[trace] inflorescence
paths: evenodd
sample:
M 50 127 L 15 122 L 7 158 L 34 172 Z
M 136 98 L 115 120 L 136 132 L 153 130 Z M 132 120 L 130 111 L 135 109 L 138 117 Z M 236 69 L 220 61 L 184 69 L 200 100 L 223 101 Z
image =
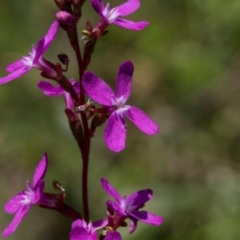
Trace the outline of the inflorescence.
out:
M 134 106 L 126 104 L 131 92 L 134 67 L 132 61 L 125 61 L 120 65 L 116 79 L 116 89 L 115 94 L 108 84 L 94 73 L 87 70 L 97 41 L 108 33 L 107 27 L 111 24 L 130 30 L 140 31 L 150 24 L 146 21 L 134 22 L 124 18 L 140 8 L 140 0 L 129 0 L 118 6 L 111 8 L 109 3 L 104 5 L 102 0 L 91 0 L 92 7 L 100 17 L 95 26 L 87 20 L 86 29 L 82 31 L 84 45 L 83 49 L 80 48 L 77 29 L 77 24 L 81 19 L 82 7 L 86 0 L 54 0 L 59 9 L 54 20 L 45 36 L 38 41 L 36 48 L 34 44 L 30 53 L 6 67 L 8 74 L 0 79 L 0 84 L 4 84 L 19 78 L 34 68 L 40 71 L 40 75 L 46 80 L 41 80 L 38 84 L 39 89 L 47 96 L 63 96 L 65 103 L 65 113 L 72 133 L 78 145 L 82 161 L 82 191 L 83 213 L 80 213 L 64 202 L 66 196 L 66 192 L 62 185 L 54 180 L 53 185 L 60 193 L 48 193 L 44 191 L 44 179 L 48 165 L 48 154 L 44 153 L 34 172 L 32 182 L 27 181 L 26 188 L 10 199 L 5 205 L 4 209 L 6 213 L 15 214 L 12 221 L 4 230 L 1 236 L 6 237 L 14 233 L 20 223 L 33 205 L 37 205 L 42 208 L 56 210 L 72 220 L 69 240 L 118 240 L 123 239 L 117 229 L 128 226 L 126 220 L 130 221 L 129 234 L 136 230 L 138 221 L 158 226 L 164 221 L 162 217 L 141 209 L 153 197 L 153 191 L 149 189 L 140 190 L 124 197 L 104 178 L 100 179 L 101 186 L 111 199 L 106 202 L 106 214 L 101 220 L 91 221 L 89 216 L 88 195 L 88 167 L 91 141 L 97 128 L 106 123 L 104 130 L 104 142 L 111 151 L 119 152 L 125 149 L 127 129 L 124 115 L 128 118 L 136 127 L 144 133 L 150 135 L 158 133 L 159 127 L 150 117 L 140 109 Z M 79 75 L 76 80 L 70 79 L 65 75 L 68 69 L 69 59 L 66 54 L 58 54 L 59 62 L 54 63 L 44 58 L 44 54 L 53 42 L 60 28 L 66 32 L 70 44 L 76 55 Z

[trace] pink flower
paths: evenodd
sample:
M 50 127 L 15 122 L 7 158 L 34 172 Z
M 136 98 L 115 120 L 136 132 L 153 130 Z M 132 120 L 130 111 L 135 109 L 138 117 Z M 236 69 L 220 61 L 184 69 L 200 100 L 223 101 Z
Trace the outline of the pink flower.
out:
M 71 97 L 70 93 L 69 93 L 62 89 L 62 87 L 58 85 L 59 86 L 54 86 L 50 83 L 45 81 L 40 81 L 38 84 L 39 89 L 43 91 L 44 95 L 49 96 L 58 96 L 63 95 L 65 101 L 66 107 L 74 112 L 75 111 L 74 107 L 75 108 L 73 100 Z M 75 91 L 79 94 L 79 82 L 75 82 L 73 79 L 69 79 L 70 83 L 72 84 Z
M 39 203 L 41 197 L 43 193 L 44 186 L 44 182 L 43 179 L 45 175 L 47 169 L 48 159 L 47 154 L 45 153 L 38 164 L 35 170 L 33 177 L 33 182 L 32 186 L 30 185 L 28 181 L 27 181 L 26 185 L 27 189 L 20 192 L 6 203 L 4 208 L 5 212 L 9 213 L 10 214 L 15 214 L 15 215 L 12 221 L 4 230 L 2 234 L 3 237 L 6 237 L 13 233 L 29 210 L 31 206 L 31 205 Z
M 139 8 L 140 4 L 140 0 L 128 0 L 124 3 L 111 9 L 110 10 L 110 5 L 109 3 L 104 7 L 102 0 L 91 0 L 92 5 L 95 10 L 101 17 L 100 23 L 105 23 L 104 25 L 114 24 L 118 26 L 126 29 L 135 30 L 141 30 L 147 26 L 148 26 L 148 22 L 145 21 L 135 22 L 122 18 L 134 12 Z
M 56 75 L 55 71 L 51 64 L 48 62 L 42 57 L 53 41 L 56 35 L 58 28 L 58 22 L 54 21 L 50 27 L 47 33 L 42 39 L 38 41 L 38 44 L 36 48 L 32 45 L 32 50 L 29 54 L 29 56 L 24 56 L 19 60 L 7 66 L 6 71 L 10 73 L 7 76 L 0 78 L 0 84 L 4 84 L 8 82 L 18 78 L 22 76 L 33 68 L 36 68 L 45 73 L 49 76 L 55 77 Z
M 86 93 L 91 99 L 107 108 L 111 116 L 108 118 L 106 126 L 104 130 L 104 139 L 106 144 L 110 150 L 117 152 L 121 151 L 125 148 L 126 132 L 127 130 L 124 115 L 127 117 L 143 132 L 150 135 L 155 134 L 159 131 L 158 125 L 152 120 L 141 110 L 137 107 L 125 104 L 131 92 L 132 82 L 132 78 L 134 67 L 131 61 L 126 61 L 119 67 L 119 71 L 117 76 L 116 85 L 116 96 L 111 89 L 103 80 L 97 77 L 94 73 L 90 72 L 85 73 L 83 77 L 83 87 Z
M 106 220 L 102 220 L 96 221 L 92 223 L 87 223 L 83 220 L 78 219 L 72 223 L 72 229 L 70 233 L 70 240 L 96 240 L 98 239 L 97 234 L 97 230 L 102 228 L 106 226 L 107 222 Z M 105 239 L 106 240 L 121 240 L 121 235 L 118 233 L 114 231 L 114 232 L 109 233 Z
M 143 207 L 147 201 L 149 201 L 152 197 L 153 193 L 151 189 L 147 189 L 138 191 L 127 196 L 121 196 L 118 192 L 106 179 L 102 178 L 101 183 L 102 187 L 108 195 L 112 197 L 115 201 L 107 201 L 107 205 L 108 209 L 109 209 L 115 213 L 117 213 L 113 215 L 118 219 L 122 218 L 121 217 L 125 218 L 129 218 L 131 221 L 130 229 L 130 233 L 134 232 L 137 226 L 137 222 L 140 221 L 144 223 L 150 224 L 158 226 L 164 221 L 163 217 L 159 216 L 156 215 L 147 211 L 139 210 L 139 209 Z

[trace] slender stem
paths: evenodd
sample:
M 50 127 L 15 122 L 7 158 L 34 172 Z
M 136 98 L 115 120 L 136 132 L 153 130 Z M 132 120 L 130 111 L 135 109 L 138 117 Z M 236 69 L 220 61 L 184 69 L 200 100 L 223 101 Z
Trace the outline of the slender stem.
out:
M 90 143 L 90 138 L 85 135 L 84 149 L 83 160 L 82 177 L 82 198 L 84 209 L 84 213 L 83 211 L 84 218 L 86 222 L 89 222 L 89 212 L 88 195 L 88 173 L 89 161 Z
M 86 115 L 83 111 L 80 113 L 84 134 L 83 146 L 81 147 L 79 146 L 81 152 L 82 160 L 82 191 L 83 213 L 84 219 L 87 223 L 89 220 L 89 215 L 88 194 L 88 171 L 89 161 L 90 145 L 89 128 Z M 82 79 L 85 69 L 83 61 L 81 54 L 78 38 L 77 30 L 77 26 L 75 26 L 75 28 L 70 32 L 68 34 L 70 41 L 72 47 L 76 55 L 77 61 L 78 62 L 80 90 L 80 104 L 83 105 L 85 104 L 85 95 L 82 83 Z

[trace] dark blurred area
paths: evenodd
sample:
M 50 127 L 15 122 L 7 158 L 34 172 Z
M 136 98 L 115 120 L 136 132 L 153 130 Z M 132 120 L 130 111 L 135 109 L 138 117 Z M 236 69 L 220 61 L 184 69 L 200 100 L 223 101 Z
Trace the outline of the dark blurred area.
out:
M 240 0 L 157 0 L 141 1 L 141 8 L 128 18 L 135 21 L 146 20 L 150 22 L 150 26 L 139 33 L 111 26 L 107 35 L 100 39 L 96 46 L 89 69 L 108 82 L 114 87 L 118 67 L 124 60 L 132 60 L 135 66 L 132 95 L 127 103 L 145 110 L 161 127 L 160 134 L 153 136 L 146 136 L 128 121 L 127 149 L 117 154 L 109 151 L 103 141 L 103 127 L 96 132 L 92 145 L 89 179 L 91 217 L 92 221 L 103 218 L 106 210 L 104 201 L 108 198 L 100 186 L 100 178 L 105 176 L 124 196 L 141 189 L 150 188 L 154 190 L 154 197 L 144 208 L 166 219 L 160 228 L 139 223 L 137 230 L 133 235 L 128 235 L 128 229 L 121 229 L 123 239 L 136 240 L 143 239 L 160 240 L 240 240 L 240 110 Z M 1 192 L 0 205 L 2 209 L 0 221 L 1 232 L 14 217 L 3 212 L 3 207 L 5 202 L 25 187 L 26 180 L 31 180 L 34 169 L 45 150 L 49 153 L 49 167 L 45 180 L 47 192 L 54 192 L 51 181 L 58 180 L 67 190 L 66 202 L 81 211 L 81 163 L 79 151 L 70 132 L 64 112 L 64 102 L 62 98 L 46 98 L 37 87 L 38 80 L 43 80 L 36 69 L 17 80 L 0 86 L 0 182 Z M 52 1 L 9 0 L 0 2 L 0 27 L 1 31 L 0 44 L 0 76 L 6 76 L 5 67 L 29 52 L 31 48 L 46 32 L 54 18 L 57 9 Z M 68 240 L 71 221 L 56 212 L 33 207 L 15 233 L 7 239 L 16 240 L 34 239 L 39 240 Z M 74 53 L 68 45 L 68 40 L 63 31 L 59 30 L 56 40 L 44 56 L 51 61 L 58 62 L 57 55 L 64 52 L 72 59 L 67 76 L 76 79 L 78 75 Z M 79 26 L 79 32 L 84 29 L 86 18 L 96 24 L 98 17 L 91 7 L 90 1 L 86 1 L 81 22 Z M 109 2 L 113 7 L 125 1 L 112 1 Z

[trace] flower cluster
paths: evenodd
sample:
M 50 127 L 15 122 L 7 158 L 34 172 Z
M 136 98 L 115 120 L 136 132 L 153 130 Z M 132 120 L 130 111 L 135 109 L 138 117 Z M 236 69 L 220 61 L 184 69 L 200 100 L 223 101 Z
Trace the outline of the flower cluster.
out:
M 146 211 L 138 211 L 144 204 L 152 198 L 153 193 L 151 189 L 142 190 L 123 197 L 117 191 L 106 179 L 102 178 L 101 183 L 102 187 L 109 196 L 112 197 L 115 201 L 108 200 L 106 203 L 107 209 L 107 215 L 104 219 L 87 223 L 75 209 L 68 213 L 68 217 L 73 218 L 79 218 L 72 223 L 72 228 L 70 234 L 70 240 L 97 239 L 97 230 L 102 230 L 102 234 L 106 235 L 105 240 L 121 240 L 121 235 L 115 230 L 120 226 L 121 226 L 127 218 L 131 221 L 129 232 L 132 233 L 135 231 L 138 221 L 158 226 L 163 222 L 163 218 Z M 12 221 L 4 230 L 2 236 L 6 237 L 13 233 L 30 209 L 32 205 L 38 205 L 44 208 L 57 210 L 64 214 L 67 208 L 69 212 L 70 207 L 63 203 L 63 198 L 62 194 L 51 194 L 44 192 L 44 179 L 48 165 L 48 157 L 47 153 L 44 153 L 35 170 L 33 176 L 32 185 L 27 181 L 26 186 L 27 190 L 23 190 L 9 200 L 5 205 L 4 209 L 6 213 L 15 214 L 15 215 Z
M 56 210 L 72 220 L 72 224 L 69 239 L 74 240 L 122 240 L 118 228 L 128 225 L 126 221 L 130 221 L 129 234 L 136 230 L 138 222 L 159 226 L 163 221 L 162 217 L 141 209 L 153 197 L 153 191 L 149 189 L 140 190 L 124 197 L 103 177 L 100 181 L 103 189 L 113 200 L 106 201 L 106 215 L 100 220 L 91 222 L 89 217 L 88 194 L 88 167 L 90 147 L 90 143 L 97 128 L 106 122 L 104 130 L 104 140 L 108 148 L 116 153 L 126 148 L 126 140 L 127 130 L 125 116 L 140 130 L 144 133 L 150 135 L 158 133 L 159 127 L 147 114 L 137 107 L 126 104 L 131 92 L 134 67 L 132 61 L 125 61 L 120 65 L 116 79 L 116 93 L 112 90 L 108 84 L 94 73 L 87 70 L 95 46 L 98 40 L 107 33 L 107 27 L 111 24 L 130 30 L 141 30 L 148 26 L 147 21 L 134 22 L 123 18 L 137 10 L 140 6 L 140 0 L 128 0 L 124 3 L 111 9 L 109 3 L 104 6 L 102 0 L 91 0 L 92 8 L 101 16 L 94 28 L 88 20 L 86 24 L 86 30 L 82 30 L 84 43 L 83 51 L 80 50 L 77 32 L 77 25 L 82 16 L 81 11 L 85 0 L 68 0 L 58 1 L 54 0 L 60 11 L 56 14 L 56 18 L 51 25 L 45 36 L 38 41 L 37 48 L 33 45 L 30 54 L 7 66 L 8 75 L 0 79 L 0 84 L 5 84 L 24 75 L 33 68 L 40 70 L 40 75 L 49 81 L 41 80 L 38 84 L 39 89 L 47 96 L 63 96 L 66 105 L 65 112 L 73 135 L 80 149 L 83 167 L 82 172 L 82 191 L 83 213 L 79 213 L 71 206 L 65 203 L 66 191 L 59 182 L 54 181 L 52 185 L 60 191 L 59 194 L 44 192 L 44 179 L 48 165 L 48 154 L 44 153 L 34 172 L 32 183 L 26 182 L 26 190 L 21 191 L 7 202 L 4 209 L 6 213 L 15 214 L 11 223 L 4 230 L 1 236 L 6 237 L 13 233 L 33 205 L 37 205 L 42 208 Z M 69 42 L 76 54 L 79 71 L 78 81 L 69 78 L 65 75 L 68 69 L 69 59 L 66 54 L 58 54 L 59 62 L 54 63 L 42 57 L 53 42 L 55 38 L 59 28 L 63 29 L 69 38 Z

